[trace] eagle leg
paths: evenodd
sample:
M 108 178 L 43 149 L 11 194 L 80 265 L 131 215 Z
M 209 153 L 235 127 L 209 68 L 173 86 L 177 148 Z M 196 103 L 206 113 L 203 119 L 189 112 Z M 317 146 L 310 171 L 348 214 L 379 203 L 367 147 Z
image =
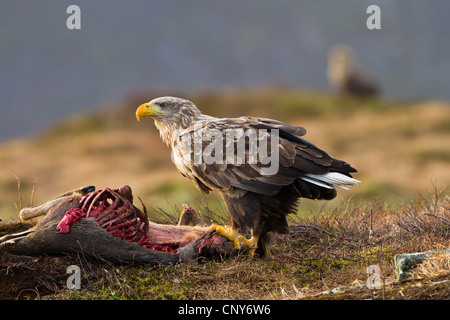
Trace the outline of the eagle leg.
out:
M 233 242 L 235 250 L 236 249 L 240 249 L 241 245 L 239 240 L 240 236 L 238 230 L 234 228 L 229 226 L 213 225 L 210 227 L 210 231 L 214 231 L 219 235 L 224 237 Z

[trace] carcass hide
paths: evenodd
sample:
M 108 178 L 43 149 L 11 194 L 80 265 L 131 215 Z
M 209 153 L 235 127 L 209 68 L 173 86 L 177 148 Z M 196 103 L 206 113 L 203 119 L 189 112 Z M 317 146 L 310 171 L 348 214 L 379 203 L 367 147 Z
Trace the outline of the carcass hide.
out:
M 222 256 L 231 254 L 234 245 L 227 239 L 216 234 L 207 227 L 157 224 L 148 220 L 145 207 L 143 212 L 133 205 L 133 198 L 130 186 L 124 186 L 115 190 L 107 188 L 95 192 L 93 187 L 86 187 L 70 192 L 34 208 L 25 208 L 19 213 L 22 221 L 42 215 L 46 216 L 32 229 L 27 232 L 14 235 L 8 235 L 0 238 L 0 248 L 16 255 L 40 256 L 45 255 L 59 255 L 71 253 L 79 253 L 88 258 L 106 261 L 119 264 L 139 264 L 148 263 L 165 264 L 188 263 L 194 261 L 200 256 Z

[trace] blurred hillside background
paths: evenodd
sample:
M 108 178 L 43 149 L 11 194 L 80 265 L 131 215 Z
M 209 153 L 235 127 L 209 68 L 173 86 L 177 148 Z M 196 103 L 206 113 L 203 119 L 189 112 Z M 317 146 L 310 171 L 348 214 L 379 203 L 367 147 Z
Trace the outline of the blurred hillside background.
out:
M 336 157 L 346 160 L 361 171 L 355 177 L 364 182 L 352 192 L 343 191 L 331 206 L 351 198 L 357 201 L 378 197 L 390 201 L 433 189 L 433 182 L 441 189 L 450 183 L 450 43 L 448 39 L 450 3 L 446 1 L 364 1 L 360 0 L 284 1 L 259 0 L 237 1 L 176 0 L 138 1 L 60 1 L 2 0 L 0 6 L 0 218 L 15 218 L 19 204 L 15 174 L 20 180 L 24 207 L 28 204 L 34 182 L 37 177 L 34 205 L 78 186 L 93 184 L 100 188 L 129 184 L 147 205 L 181 209 L 181 202 L 211 201 L 220 206 L 215 198 L 204 198 L 170 163 L 170 152 L 160 140 L 151 120 L 136 122 L 134 112 L 139 104 L 160 95 L 171 94 L 190 98 L 206 113 L 217 116 L 249 115 L 271 117 L 303 126 L 308 130 L 306 138 Z M 352 47 L 360 63 L 380 85 L 381 96 L 371 99 L 338 95 L 327 80 L 327 59 L 330 48 L 340 42 Z M 71 3 L 81 7 L 81 30 L 68 30 L 66 9 Z M 373 4 L 381 7 L 381 30 L 368 30 L 366 8 Z M 315 210 L 320 203 L 309 204 L 306 200 L 305 209 Z

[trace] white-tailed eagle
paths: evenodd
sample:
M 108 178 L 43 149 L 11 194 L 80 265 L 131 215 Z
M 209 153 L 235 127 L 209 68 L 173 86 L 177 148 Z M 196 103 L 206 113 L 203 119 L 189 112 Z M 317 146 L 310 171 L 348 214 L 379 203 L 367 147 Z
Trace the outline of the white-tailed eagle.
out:
M 136 118 L 151 116 L 160 132 L 161 138 L 172 150 L 172 160 L 182 175 L 190 179 L 201 192 L 217 191 L 222 197 L 228 209 L 231 219 L 231 227 L 213 226 L 218 232 L 234 241 L 236 246 L 243 243 L 259 255 L 264 256 L 268 251 L 268 240 L 271 232 L 288 233 L 287 214 L 296 213 L 298 198 L 331 200 L 336 196 L 336 187 L 346 189 L 360 182 L 352 178 L 351 173 L 357 171 L 347 163 L 333 158 L 326 153 L 301 137 L 307 133 L 304 128 L 286 124 L 276 120 L 252 117 L 226 118 L 218 118 L 202 114 L 191 101 L 175 97 L 160 97 L 139 106 L 136 112 Z M 252 237 L 248 240 L 239 235 L 239 231 L 244 232 L 249 230 Z

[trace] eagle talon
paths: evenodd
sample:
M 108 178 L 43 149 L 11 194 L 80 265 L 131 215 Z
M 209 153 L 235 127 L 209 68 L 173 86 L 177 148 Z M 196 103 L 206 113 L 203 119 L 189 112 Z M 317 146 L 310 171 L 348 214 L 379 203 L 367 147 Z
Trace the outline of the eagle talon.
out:
M 257 247 L 258 239 L 257 237 L 253 236 L 249 239 L 247 239 L 241 235 L 239 237 L 240 244 L 241 243 L 248 249 L 251 256 L 253 258 Z
M 243 236 L 239 234 L 238 230 L 233 228 L 234 227 L 217 225 L 213 225 L 209 228 L 212 232 L 216 232 L 219 235 L 224 237 L 233 242 L 234 246 L 234 249 L 244 249 L 249 250 L 251 257 L 254 257 L 255 251 L 257 247 L 258 237 L 254 236 L 248 239 Z
M 218 235 L 222 236 L 233 242 L 234 246 L 234 249 L 240 249 L 241 245 L 239 239 L 241 237 L 236 229 L 234 229 L 230 226 L 212 225 L 210 228 L 211 231 L 215 231 Z

